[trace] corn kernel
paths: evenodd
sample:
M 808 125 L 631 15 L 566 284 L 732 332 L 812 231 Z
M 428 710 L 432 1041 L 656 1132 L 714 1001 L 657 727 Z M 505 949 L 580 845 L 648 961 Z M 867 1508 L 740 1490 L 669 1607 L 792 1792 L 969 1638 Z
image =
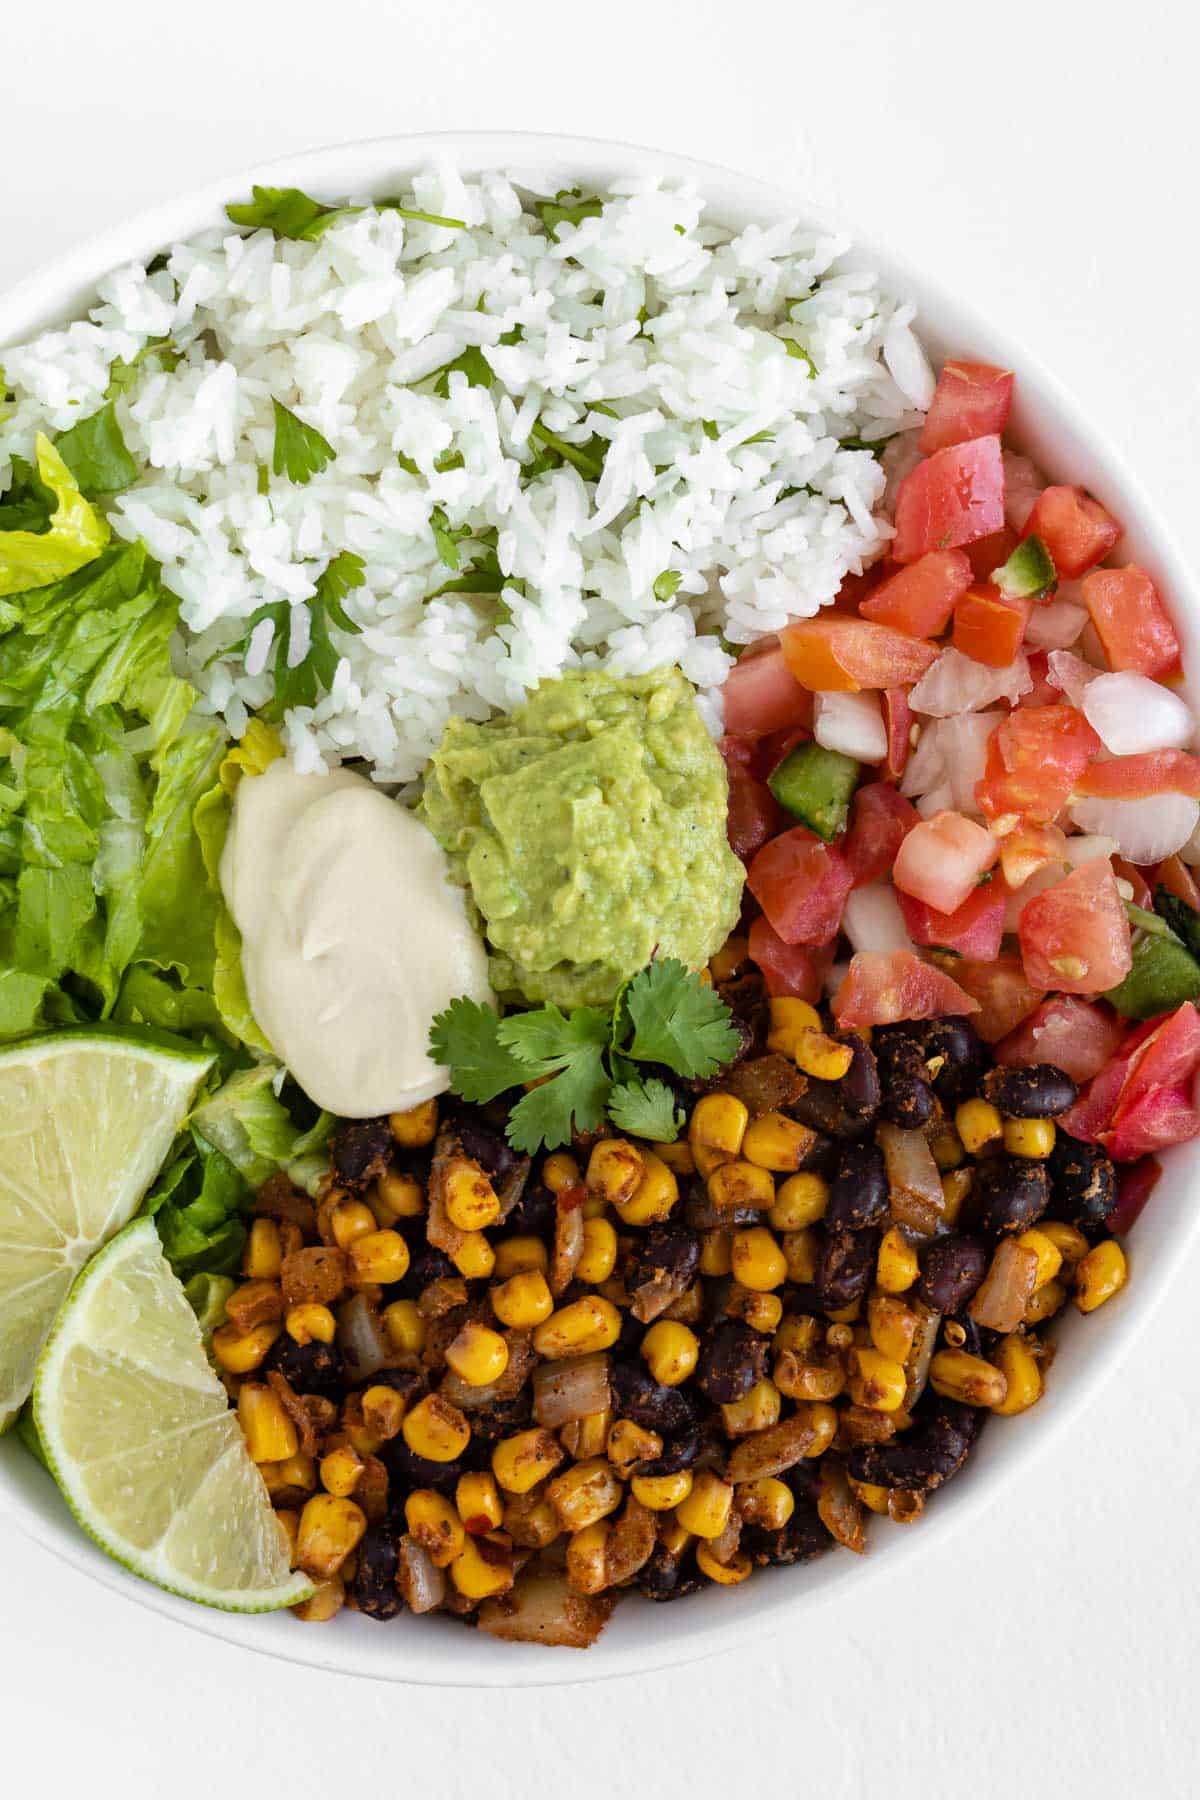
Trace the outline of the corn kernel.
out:
M 589 1158 L 586 1180 L 589 1193 L 614 1205 L 631 1200 L 641 1181 L 645 1165 L 641 1151 L 630 1142 L 618 1139 L 602 1139 L 594 1145 Z
M 806 1458 L 813 1459 L 825 1453 L 833 1442 L 839 1423 L 839 1414 L 831 1404 L 809 1404 L 808 1411 L 808 1422 L 815 1434 L 814 1439 L 805 1453 Z
M 738 1551 L 725 1563 L 718 1562 L 706 1544 L 702 1543 L 696 1549 L 696 1563 L 701 1572 L 713 1582 L 723 1585 L 738 1585 L 751 1574 L 753 1566 L 749 1557 L 745 1552 Z
M 495 1254 L 490 1243 L 481 1230 L 467 1232 L 451 1260 L 458 1271 L 466 1279 L 487 1279 L 493 1274 L 495 1267 Z
M 377 1229 L 377 1223 L 373 1214 L 363 1201 L 347 1199 L 337 1202 L 330 1214 L 330 1225 L 335 1242 L 341 1249 L 349 1251 L 351 1245 L 357 1238 L 374 1233 Z
M 851 1487 L 863 1504 L 873 1513 L 887 1517 L 889 1510 L 889 1490 L 881 1486 L 864 1482 L 859 1482 L 851 1478 L 850 1483 Z
M 245 1382 L 239 1391 L 237 1407 L 239 1422 L 252 1459 L 255 1463 L 278 1463 L 296 1454 L 300 1446 L 296 1427 L 285 1411 L 278 1397 L 270 1387 L 259 1383 Z
M 557 1438 L 548 1430 L 531 1428 L 501 1440 L 493 1448 L 491 1458 L 492 1468 L 499 1486 L 510 1493 L 526 1494 L 564 1461 L 564 1451 Z
M 426 1209 L 425 1194 L 420 1182 L 412 1175 L 389 1171 L 377 1179 L 372 1198 L 372 1208 L 379 1223 L 386 1226 L 399 1218 L 413 1218 L 422 1216 Z
M 496 1316 L 501 1323 L 513 1329 L 529 1329 L 547 1320 L 554 1310 L 553 1298 L 544 1275 L 538 1269 L 517 1273 L 491 1291 L 491 1303 Z
M 723 1481 L 711 1470 L 701 1469 L 694 1472 L 691 1491 L 675 1508 L 675 1518 L 685 1531 L 705 1540 L 711 1540 L 720 1536 L 727 1524 L 734 1494 L 734 1488 Z
M 259 1471 L 273 1499 L 285 1490 L 297 1490 L 303 1493 L 313 1492 L 317 1484 L 317 1467 L 313 1457 L 300 1452 L 278 1462 L 259 1464 Z
M 627 1200 L 614 1199 L 611 1203 L 623 1223 L 634 1226 L 648 1225 L 664 1220 L 670 1213 L 678 1198 L 678 1184 L 676 1176 L 666 1163 L 653 1151 L 646 1149 L 642 1150 L 643 1173 L 635 1191 Z
M 994 1408 L 1002 1403 L 1008 1387 L 1003 1372 L 981 1358 L 959 1349 L 940 1350 L 932 1359 L 929 1372 L 930 1384 L 938 1395 L 967 1404 Z
M 282 1329 L 282 1321 L 272 1320 L 256 1326 L 246 1333 L 239 1333 L 230 1323 L 220 1327 L 212 1334 L 212 1351 L 219 1365 L 230 1374 L 246 1374 L 259 1367 Z
M 634 1498 L 649 1510 L 655 1512 L 663 1512 L 675 1509 L 690 1492 L 693 1484 L 692 1471 L 683 1470 L 675 1473 L 656 1477 L 636 1475 L 631 1479 L 630 1490 Z
M 623 1479 L 627 1479 L 638 1463 L 656 1458 L 662 1454 L 663 1441 L 659 1434 L 649 1430 L 628 1419 L 617 1419 L 609 1428 L 604 1446 L 604 1451 L 613 1467 Z
M 824 1216 L 828 1202 L 829 1192 L 828 1185 L 820 1175 L 810 1172 L 800 1172 L 790 1176 L 777 1189 L 774 1202 L 768 1213 L 768 1221 L 776 1230 L 789 1231 L 805 1229 L 818 1223 Z
M 938 1170 L 945 1173 L 961 1167 L 965 1159 L 965 1152 L 961 1141 L 955 1131 L 949 1129 L 940 1133 L 931 1140 L 930 1149 Z
M 742 1143 L 741 1154 L 744 1159 L 767 1170 L 783 1173 L 799 1170 L 814 1143 L 813 1131 L 781 1113 L 762 1114 L 747 1127 Z
M 456 1228 L 469 1234 L 483 1231 L 496 1223 L 500 1216 L 500 1202 L 486 1173 L 476 1164 L 464 1157 L 453 1159 L 445 1178 L 445 1205 L 447 1217 Z
M 336 1616 L 345 1603 L 345 1588 L 343 1580 L 337 1575 L 318 1583 L 309 1599 L 299 1603 L 290 1609 L 294 1617 L 303 1622 L 326 1622 Z
M 502 1520 L 503 1507 L 496 1481 L 491 1474 L 484 1472 L 469 1472 L 458 1479 L 455 1492 L 455 1506 L 467 1533 L 473 1536 L 480 1536 L 498 1528 Z
M 693 1534 L 680 1524 L 677 1518 L 673 1515 L 669 1517 L 660 1517 L 658 1524 L 658 1538 L 666 1554 L 674 1558 L 680 1558 L 693 1542 Z
M 600 1412 L 589 1414 L 562 1427 L 559 1433 L 560 1441 L 575 1460 L 582 1461 L 604 1455 L 608 1436 L 612 1425 L 612 1413 L 610 1408 Z
M 1004 1123 L 999 1110 L 991 1103 L 981 1098 L 971 1098 L 958 1106 L 955 1116 L 955 1124 L 960 1140 L 968 1153 L 975 1155 L 990 1143 L 999 1141 L 1003 1138 Z
M 455 1508 L 446 1497 L 430 1489 L 412 1490 L 405 1501 L 404 1509 L 407 1528 L 415 1542 L 425 1550 L 436 1567 L 445 1569 L 462 1550 L 465 1540 L 464 1528 Z
M 801 1036 L 806 1033 L 820 1033 L 823 1024 L 816 1009 L 805 1001 L 792 997 L 782 997 L 769 1000 L 769 1031 L 767 1039 L 768 1050 L 792 1058 Z
M 381 1229 L 356 1237 L 350 1245 L 349 1252 L 353 1279 L 359 1286 L 371 1284 L 388 1285 L 402 1280 L 408 1271 L 410 1260 L 408 1245 L 399 1233 L 391 1229 Z
M 731 1211 L 738 1208 L 768 1209 L 774 1204 L 775 1196 L 774 1180 L 770 1172 L 744 1160 L 730 1160 L 717 1167 L 707 1178 L 707 1192 L 712 1205 L 720 1210 Z
M 731 1247 L 732 1274 L 743 1286 L 759 1292 L 770 1292 L 788 1280 L 789 1268 L 788 1258 L 773 1234 L 765 1227 L 756 1226 L 733 1231 Z
M 678 1176 L 689 1176 L 696 1173 L 696 1162 L 691 1146 L 684 1138 L 673 1143 L 656 1145 L 656 1149 L 660 1159 Z
M 917 1329 L 918 1317 L 913 1309 L 897 1298 L 876 1292 L 868 1299 L 867 1321 L 871 1344 L 884 1356 L 900 1363 L 905 1363 L 910 1353 Z
M 741 1399 L 720 1405 L 725 1430 L 731 1436 L 745 1435 L 768 1428 L 778 1422 L 781 1410 L 781 1393 L 774 1381 L 764 1378 L 755 1383 Z
M 396 1142 L 404 1148 L 420 1148 L 431 1144 L 436 1136 L 438 1124 L 438 1103 L 435 1097 L 403 1111 L 393 1112 L 389 1115 L 389 1127 Z
M 1049 1239 L 1059 1251 L 1062 1265 L 1068 1273 L 1073 1272 L 1090 1248 L 1087 1238 L 1077 1227 L 1063 1222 L 1042 1219 L 1035 1228 L 1041 1236 Z
M 653 1378 L 664 1386 L 677 1386 L 688 1379 L 696 1367 L 699 1355 L 699 1340 L 687 1326 L 670 1320 L 660 1319 L 649 1327 L 641 1341 L 641 1353 Z
M 546 1157 L 542 1170 L 542 1180 L 545 1187 L 556 1196 L 570 1188 L 579 1186 L 584 1181 L 580 1168 L 575 1158 L 567 1152 L 557 1151 Z
M 319 1492 L 307 1501 L 301 1514 L 297 1538 L 297 1565 L 314 1580 L 326 1580 L 337 1573 L 358 1544 L 366 1530 L 367 1520 L 361 1508 L 351 1500 Z
M 740 1484 L 735 1491 L 736 1510 L 744 1522 L 772 1530 L 781 1530 L 791 1518 L 795 1504 L 794 1494 L 784 1481 L 771 1477 L 763 1477 Z
M 287 1542 L 289 1561 L 289 1566 L 294 1567 L 294 1561 L 298 1540 L 299 1512 L 292 1508 L 280 1508 L 275 1511 L 276 1520 Z
M 361 1396 L 361 1403 L 364 1429 L 368 1435 L 381 1443 L 388 1442 L 399 1434 L 408 1406 L 408 1395 L 382 1381 L 367 1387 Z
M 295 1304 L 287 1310 L 285 1320 L 285 1327 L 288 1334 L 296 1343 L 303 1345 L 316 1341 L 326 1344 L 332 1344 L 336 1334 L 336 1320 L 330 1308 L 318 1303 L 310 1302 Z
M 539 1356 L 552 1360 L 606 1350 L 616 1343 L 621 1329 L 621 1315 L 613 1304 L 599 1296 L 588 1295 L 556 1311 L 533 1332 L 533 1347 Z
M 819 1246 L 817 1232 L 813 1227 L 800 1230 L 786 1232 L 781 1241 L 781 1247 L 787 1279 L 798 1285 L 810 1284 L 815 1276 Z
M 365 1466 L 364 1460 L 350 1445 L 346 1444 L 333 1449 L 320 1460 L 319 1471 L 322 1485 L 328 1493 L 341 1498 L 351 1497 L 360 1480 Z
M 837 1081 L 847 1074 L 853 1062 L 853 1047 L 836 1042 L 821 1030 L 798 1034 L 792 1055 L 797 1067 L 812 1079 Z
M 894 1412 L 902 1406 L 907 1388 L 907 1379 L 903 1363 L 886 1356 L 873 1347 L 857 1346 L 850 1353 L 849 1391 L 852 1401 L 873 1411 Z
M 251 1223 L 242 1261 L 242 1273 L 249 1279 L 274 1280 L 280 1275 L 283 1257 L 282 1242 L 278 1224 L 272 1219 L 258 1218 Z
M 702 1234 L 699 1267 L 700 1273 L 707 1277 L 719 1277 L 729 1274 L 732 1266 L 731 1247 L 731 1231 L 722 1229 L 707 1230 Z
M 414 1300 L 399 1300 L 389 1304 L 382 1312 L 382 1321 L 392 1348 L 397 1351 L 417 1355 L 424 1349 L 427 1337 L 427 1323 Z
M 1012 1416 L 1029 1409 L 1041 1397 L 1043 1385 L 1039 1363 L 1024 1335 L 1016 1332 L 1004 1338 L 995 1351 L 993 1361 L 1004 1376 L 1007 1384 L 1005 1397 L 991 1409 L 1004 1416 Z
M 531 1234 L 520 1234 L 501 1240 L 494 1248 L 494 1272 L 497 1280 L 505 1280 L 514 1275 L 532 1271 L 547 1272 L 549 1264 L 548 1250 L 544 1240 Z
M 781 1322 L 783 1311 L 783 1301 L 777 1293 L 756 1292 L 735 1284 L 726 1306 L 726 1315 L 740 1318 L 753 1329 L 764 1334 L 773 1334 Z
M 484 1599 L 506 1591 L 513 1586 L 514 1570 L 511 1548 L 496 1537 L 468 1537 L 461 1552 L 450 1565 L 450 1575 L 454 1586 L 463 1597 L 472 1600 Z
M 709 1173 L 720 1164 L 735 1159 L 739 1154 L 749 1120 L 748 1107 L 733 1095 L 718 1092 L 700 1097 L 693 1109 L 688 1128 L 688 1141 L 701 1173 Z M 704 1169 L 697 1151 L 704 1151 L 708 1167 Z
M 1034 1292 L 1059 1274 L 1063 1264 L 1063 1253 L 1053 1239 L 1039 1228 L 1029 1228 L 1016 1238 L 1017 1247 L 1033 1251 L 1037 1259 L 1037 1270 L 1034 1285 Z
M 446 1364 L 470 1387 L 485 1387 L 500 1379 L 507 1369 L 509 1358 L 508 1346 L 504 1338 L 487 1327 L 475 1322 L 467 1322 L 445 1350 Z
M 876 1277 L 877 1284 L 886 1294 L 897 1295 L 907 1291 L 916 1281 L 919 1271 L 919 1264 L 916 1252 L 906 1240 L 898 1227 L 890 1226 L 881 1239 L 877 1256 Z
M 575 1270 L 576 1278 L 583 1282 L 596 1284 L 606 1281 L 612 1274 L 616 1264 L 618 1241 L 615 1228 L 607 1218 L 586 1218 L 583 1227 L 583 1250 Z
M 942 1178 L 942 1224 L 950 1228 L 957 1226 L 964 1203 L 972 1188 L 974 1177 L 972 1169 L 964 1167 L 945 1173 Z
M 435 1394 L 429 1394 L 416 1403 L 405 1416 L 401 1428 L 406 1443 L 414 1454 L 436 1462 L 452 1462 L 465 1450 L 470 1438 L 470 1426 L 460 1410 Z
M 611 1514 L 620 1506 L 624 1492 L 623 1485 L 605 1458 L 595 1457 L 577 1463 L 550 1482 L 545 1495 L 554 1508 L 565 1531 L 576 1532 Z
M 1056 1128 L 1053 1119 L 1035 1118 L 1028 1119 L 1010 1118 L 1003 1122 L 1003 1139 L 1006 1150 L 1011 1154 L 1028 1158 L 1043 1160 L 1051 1155 L 1056 1139 Z
M 593 1595 L 602 1592 L 607 1583 L 606 1569 L 607 1549 L 611 1528 L 606 1520 L 600 1520 L 573 1533 L 566 1544 L 565 1567 L 568 1586 L 575 1592 L 586 1595 Z
M 1058 1312 L 1066 1301 L 1067 1293 L 1065 1285 L 1056 1279 L 1052 1279 L 1034 1293 L 1026 1307 L 1022 1322 L 1025 1326 L 1037 1326 Z
M 777 1354 L 785 1350 L 792 1351 L 801 1359 L 815 1351 L 819 1334 L 819 1322 L 810 1314 L 788 1314 L 783 1319 L 773 1339 L 772 1348 Z
M 1127 1261 L 1121 1245 L 1113 1238 L 1098 1244 L 1089 1251 L 1076 1268 L 1074 1278 L 1074 1302 L 1080 1313 L 1089 1313 L 1105 1303 L 1124 1286 L 1127 1279 Z

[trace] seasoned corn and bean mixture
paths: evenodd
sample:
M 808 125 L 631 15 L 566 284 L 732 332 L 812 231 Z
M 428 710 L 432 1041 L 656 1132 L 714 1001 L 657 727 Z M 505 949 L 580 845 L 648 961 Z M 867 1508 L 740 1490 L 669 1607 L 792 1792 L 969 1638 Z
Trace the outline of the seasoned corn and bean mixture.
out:
M 1125 1284 L 1126 1255 L 1108 1227 L 1118 1193 L 1108 1154 L 1055 1125 L 1076 1098 L 1075 1083 L 1056 1066 L 997 1066 L 969 1021 L 953 1016 L 843 1032 L 803 999 L 768 998 L 737 937 L 715 959 L 710 973 L 736 1024 L 741 1051 L 711 1080 L 674 1083 L 687 1123 L 676 1142 L 657 1144 L 604 1127 L 532 1159 L 509 1148 L 504 1102 L 476 1107 L 451 1097 L 338 1129 L 315 1201 L 277 1174 L 258 1193 L 241 1275 L 211 1346 L 298 1566 L 318 1585 L 297 1616 L 318 1622 L 349 1606 L 374 1619 L 445 1611 L 503 1639 L 586 1647 L 624 1594 L 675 1601 L 709 1584 L 736 1587 L 765 1566 L 800 1564 L 837 1545 L 861 1554 L 871 1513 L 909 1524 L 962 1466 L 989 1415 L 1016 1416 L 1039 1401 L 1053 1349 L 1044 1328 L 1066 1304 L 1091 1313 Z

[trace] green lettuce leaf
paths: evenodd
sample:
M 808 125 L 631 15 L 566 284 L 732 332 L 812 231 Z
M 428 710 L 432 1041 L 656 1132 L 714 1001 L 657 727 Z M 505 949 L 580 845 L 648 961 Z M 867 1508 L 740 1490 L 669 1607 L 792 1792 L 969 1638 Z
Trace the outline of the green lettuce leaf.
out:
M 213 990 L 216 1005 L 224 1025 L 236 1038 L 254 1050 L 270 1055 L 272 1047 L 254 1018 L 242 970 L 240 933 L 225 903 L 219 880 L 219 865 L 228 830 L 233 795 L 245 774 L 259 774 L 283 753 L 282 741 L 270 727 L 252 719 L 240 743 L 228 750 L 221 763 L 217 780 L 198 801 L 193 818 L 210 894 L 215 908 Z
M 322 1114 L 307 1130 L 300 1130 L 275 1090 L 284 1076 L 280 1063 L 266 1061 L 236 1072 L 208 1099 L 196 1108 L 192 1116 L 193 1132 L 220 1153 L 256 1188 L 272 1174 L 315 1152 L 325 1144 L 333 1125 L 332 1115 Z
M 17 594 L 60 580 L 94 559 L 109 541 L 109 529 L 103 517 L 90 505 L 61 455 L 42 433 L 36 439 L 38 481 L 55 496 L 56 506 L 44 530 L 21 529 L 0 531 L 0 596 Z
M 139 467 L 127 448 L 116 417 L 114 401 L 110 400 L 95 413 L 58 436 L 55 447 L 86 496 L 109 495 L 123 491 L 137 479 Z

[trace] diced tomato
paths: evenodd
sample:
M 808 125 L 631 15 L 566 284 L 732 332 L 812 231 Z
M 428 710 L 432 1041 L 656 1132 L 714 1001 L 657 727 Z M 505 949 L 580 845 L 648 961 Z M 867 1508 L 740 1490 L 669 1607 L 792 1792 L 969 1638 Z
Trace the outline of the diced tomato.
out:
M 831 1004 L 838 1024 L 849 1029 L 945 1015 L 965 1016 L 978 1011 L 977 1003 L 945 973 L 920 959 L 913 952 L 903 950 L 890 952 L 860 952 L 852 958 L 849 969 Z
M 1076 1136 L 1105 1145 L 1117 1160 L 1133 1160 L 1149 1151 L 1198 1135 L 1200 1120 L 1191 1103 L 1191 1087 L 1200 1066 L 1200 1014 L 1192 1003 L 1185 1003 L 1165 1018 L 1147 1022 L 1129 1034 L 1116 1057 L 1100 1072 L 1074 1106 L 1062 1118 L 1063 1127 Z
M 1065 868 L 1067 860 L 1065 835 L 1058 827 L 1022 819 L 1012 831 L 1000 839 L 1000 861 L 1005 883 L 1014 891 L 1021 889 L 1030 879 L 1044 868 L 1055 865 Z
M 774 648 L 742 656 L 727 676 L 723 689 L 726 729 L 730 734 L 758 737 L 796 726 L 812 727 L 812 698 L 791 675 L 780 648 Z
M 1103 1140 L 1115 1162 L 1132 1161 L 1145 1155 L 1189 1140 L 1200 1134 L 1200 1114 L 1192 1103 L 1190 1091 L 1182 1087 L 1159 1087 L 1129 1104 L 1123 1104 L 1109 1132 L 1105 1133 Z
M 1152 888 L 1160 885 L 1185 904 L 1196 910 L 1200 910 L 1200 890 L 1190 869 L 1177 854 L 1166 859 L 1148 874 L 1148 885 Z
M 1136 866 L 1119 856 L 1114 855 L 1112 859 L 1113 870 L 1118 879 L 1128 881 L 1132 889 L 1131 898 L 1132 903 L 1147 910 L 1153 910 L 1153 901 L 1151 888 L 1143 872 Z
M 1126 1049 L 1132 1051 L 1120 1100 L 1121 1109 L 1158 1087 L 1181 1086 L 1192 1081 L 1200 1068 L 1200 1012 L 1192 1002 L 1186 1002 L 1165 1018 L 1148 1022 L 1127 1041 Z
M 913 716 L 907 688 L 891 688 L 883 691 L 884 717 L 888 746 L 883 772 L 893 780 L 898 780 L 906 767 L 911 748 Z
M 1007 667 L 1015 658 L 1023 640 L 1029 616 L 1030 604 L 1027 600 L 1007 600 L 995 590 L 976 585 L 966 592 L 955 607 L 952 639 L 953 647 L 976 661 L 991 667 Z
M 1081 796 L 1113 798 L 1143 798 L 1170 792 L 1185 794 L 1193 798 L 1200 798 L 1200 757 L 1180 750 L 1160 750 L 1116 757 L 1092 763 L 1079 778 L 1075 789 Z
M 747 874 L 747 884 L 776 932 L 788 944 L 824 945 L 836 935 L 846 897 L 854 884 L 850 868 L 840 851 L 819 841 L 803 827 L 797 827 L 771 840 L 755 855 Z
M 1043 650 L 1027 653 L 1028 670 L 1033 686 L 1021 699 L 1021 704 L 1027 707 L 1038 707 L 1060 703 L 1063 691 L 1050 680 L 1048 653 Z
M 936 658 L 936 647 L 883 625 L 857 619 L 827 616 L 795 622 L 781 633 L 781 650 L 794 680 L 814 692 L 854 692 L 864 689 L 888 688 L 916 683 Z
M 1016 814 L 1043 823 L 1053 821 L 1069 800 L 1085 768 L 1102 747 L 1099 738 L 1081 712 L 1067 705 L 1050 705 L 1033 708 L 1020 707 L 998 725 L 989 742 L 984 776 L 976 785 L 976 798 L 987 819 Z
M 1006 562 L 1019 541 L 1018 533 L 1006 524 L 998 531 L 964 546 L 964 552 L 970 563 L 974 580 L 985 583 L 990 576 Z
M 928 551 L 955 548 L 996 533 L 1004 524 L 1004 470 L 999 436 L 987 435 L 937 451 L 920 462 L 898 486 L 895 508 L 895 534 L 891 554 L 900 563 L 911 563 Z
M 1128 1028 L 1108 1006 L 1090 1003 L 1072 995 L 1055 995 L 1045 1000 L 1020 1026 L 1000 1041 L 993 1050 L 998 1063 L 1028 1065 L 1048 1063 L 1061 1068 L 1079 1085 L 1091 1080 L 1117 1052 Z
M 992 1045 L 1014 1030 L 1043 1000 L 1045 993 L 1029 984 L 1019 957 L 998 955 L 994 960 L 984 961 L 962 958 L 952 964 L 955 981 L 979 1004 L 980 1012 L 974 1023 L 984 1041 Z
M 893 881 L 897 888 L 943 913 L 953 913 L 971 895 L 980 877 L 997 861 L 998 845 L 986 828 L 956 812 L 945 811 L 915 825 L 902 844 L 894 864 Z
M 860 604 L 861 617 L 919 637 L 938 637 L 945 631 L 957 601 L 970 585 L 972 577 L 970 562 L 961 550 L 931 550 L 874 588 Z
M 1071 579 L 1080 577 L 1110 553 L 1122 535 L 1122 527 L 1108 511 L 1077 486 L 1050 486 L 1040 494 L 1026 523 L 1024 536 L 1037 535 L 1045 544 L 1059 576 Z
M 1118 1237 L 1126 1234 L 1144 1209 L 1162 1175 L 1162 1168 L 1156 1157 L 1147 1156 L 1121 1169 L 1118 1181 L 1118 1198 L 1116 1207 L 1108 1220 L 1107 1230 Z
M 747 861 L 766 841 L 785 829 L 789 818 L 766 784 L 756 779 L 746 769 L 734 767 L 728 769 L 729 787 L 727 822 L 727 838 L 735 854 Z
M 1132 670 L 1155 678 L 1179 669 L 1181 652 L 1178 637 L 1170 617 L 1146 571 L 1134 564 L 1121 569 L 1095 569 L 1083 578 L 1082 595 L 1112 670 Z
M 950 913 L 941 912 L 901 891 L 897 896 L 910 936 L 915 943 L 946 948 L 966 957 L 987 960 L 998 955 L 1003 934 L 1007 896 L 1003 882 L 994 880 L 976 888 L 958 908 Z
M 1025 970 L 1031 983 L 1044 989 L 1081 994 L 1102 994 L 1118 984 L 1131 969 L 1131 931 L 1110 863 L 1096 859 L 1079 867 L 1063 880 L 1028 902 L 1020 914 L 1018 933 Z
M 925 456 L 949 446 L 1003 431 L 1011 407 L 1014 379 L 1013 373 L 987 364 L 948 359 L 940 373 L 919 441 L 919 448 Z
M 749 933 L 749 956 L 762 972 L 768 994 L 773 997 L 792 996 L 815 1004 L 821 999 L 825 980 L 833 961 L 833 945 L 819 948 L 786 944 L 774 930 L 765 916 L 761 915 L 754 920 Z
M 891 869 L 901 844 L 920 817 L 914 806 L 888 782 L 872 782 L 859 788 L 853 798 L 847 835 L 841 847 L 855 887 L 872 884 Z

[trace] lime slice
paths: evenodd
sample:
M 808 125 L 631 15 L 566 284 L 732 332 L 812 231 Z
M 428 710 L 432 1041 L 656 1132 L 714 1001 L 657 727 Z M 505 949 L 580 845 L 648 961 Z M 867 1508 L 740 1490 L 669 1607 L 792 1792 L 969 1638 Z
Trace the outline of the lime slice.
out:
M 0 1052 L 0 1431 L 9 1424 L 30 1390 L 39 1351 L 75 1276 L 95 1250 L 130 1220 L 165 1159 L 199 1083 L 213 1060 L 209 1055 L 120 1034 L 66 1031 L 23 1042 Z
M 152 1219 L 141 1219 L 126 1228 L 95 1256 L 73 1288 L 39 1360 L 34 1390 L 34 1416 L 49 1466 L 79 1523 L 100 1546 L 132 1572 L 183 1597 L 229 1611 L 258 1612 L 296 1604 L 313 1592 L 308 1578 L 289 1569 L 289 1549 L 226 1394 L 205 1356 L 199 1323 L 165 1257 Z

